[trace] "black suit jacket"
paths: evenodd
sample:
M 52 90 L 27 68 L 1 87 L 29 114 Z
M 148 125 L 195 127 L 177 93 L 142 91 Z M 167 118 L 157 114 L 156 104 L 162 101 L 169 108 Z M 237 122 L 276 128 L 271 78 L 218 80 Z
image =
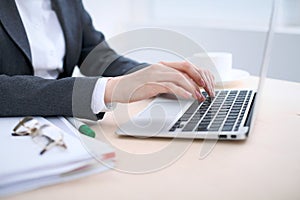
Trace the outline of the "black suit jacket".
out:
M 95 30 L 90 17 L 83 7 L 81 0 L 52 0 L 52 8 L 56 12 L 64 33 L 66 45 L 66 54 L 64 60 L 64 72 L 60 74 L 58 80 L 48 80 L 33 76 L 33 68 L 31 60 L 31 54 L 28 39 L 14 0 L 4 0 L 0 2 L 0 116 L 24 116 L 28 115 L 51 116 L 73 116 L 91 119 L 98 119 L 102 117 L 102 114 L 96 115 L 93 114 L 90 106 L 92 93 L 96 82 L 99 79 L 94 76 L 118 76 L 141 68 L 147 66 L 147 64 L 141 64 L 134 61 L 118 55 L 108 46 L 102 33 Z M 91 51 L 100 43 L 96 51 L 93 51 L 95 60 L 88 60 L 89 66 L 85 65 L 82 71 L 85 75 L 94 77 L 86 78 L 72 78 L 70 77 L 76 65 L 80 66 Z

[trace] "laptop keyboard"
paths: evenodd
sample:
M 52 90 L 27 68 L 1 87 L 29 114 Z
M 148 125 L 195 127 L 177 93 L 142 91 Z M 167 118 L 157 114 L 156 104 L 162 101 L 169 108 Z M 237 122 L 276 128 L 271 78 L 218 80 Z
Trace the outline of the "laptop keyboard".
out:
M 244 116 L 250 100 L 253 90 L 231 90 L 229 91 L 217 91 L 214 98 L 209 97 L 206 92 L 201 92 L 207 99 L 203 102 L 194 101 L 191 105 L 182 116 L 172 127 L 169 131 L 174 132 L 178 129 L 183 132 L 206 131 L 214 131 L 212 132 L 223 131 L 229 132 L 232 131 L 238 131 Z

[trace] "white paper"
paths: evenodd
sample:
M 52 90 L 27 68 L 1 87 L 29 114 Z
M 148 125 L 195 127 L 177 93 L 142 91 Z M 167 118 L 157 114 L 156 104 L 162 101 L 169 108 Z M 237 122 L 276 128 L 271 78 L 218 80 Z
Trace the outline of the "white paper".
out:
M 93 156 L 97 156 L 101 160 L 101 156 L 114 151 L 107 145 L 94 139 L 85 137 L 79 137 L 77 132 L 68 128 L 68 127 L 59 128 L 55 126 L 45 130 L 50 131 L 62 131 L 64 136 L 64 140 L 67 146 L 67 149 L 55 146 L 44 154 L 40 155 L 42 147 L 35 143 L 30 136 L 11 136 L 12 130 L 21 118 L 0 118 L 0 149 L 0 196 L 35 188 L 63 181 L 68 180 L 67 176 L 61 177 L 60 175 L 89 165 L 96 162 Z M 40 124 L 51 123 L 47 120 L 40 117 L 36 117 Z M 92 155 L 83 144 L 88 143 L 95 147 L 91 149 Z M 70 177 L 80 177 L 90 172 L 86 172 L 81 175 L 79 170 L 76 176 L 72 175 Z M 56 123 L 61 127 L 64 125 L 60 124 L 59 119 L 49 120 Z M 108 168 L 105 166 L 101 165 L 97 162 L 97 166 L 103 170 Z M 92 171 L 99 171 L 99 168 Z

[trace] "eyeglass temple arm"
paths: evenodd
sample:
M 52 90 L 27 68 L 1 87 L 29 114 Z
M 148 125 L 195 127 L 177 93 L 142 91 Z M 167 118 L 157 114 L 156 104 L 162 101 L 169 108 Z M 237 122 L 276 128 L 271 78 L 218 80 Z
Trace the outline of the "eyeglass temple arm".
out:
M 42 151 L 41 150 L 40 155 L 42 155 L 53 146 L 50 145 L 57 145 L 62 147 L 66 149 L 67 149 L 67 147 L 65 143 L 64 143 L 62 139 L 61 139 L 57 141 L 53 140 L 53 139 L 46 135 L 43 135 L 43 137 L 45 137 L 48 141 L 47 145 L 46 145 Z
M 26 117 L 24 118 L 17 124 L 13 130 L 15 132 L 22 126 L 27 122 L 33 120 L 33 117 Z

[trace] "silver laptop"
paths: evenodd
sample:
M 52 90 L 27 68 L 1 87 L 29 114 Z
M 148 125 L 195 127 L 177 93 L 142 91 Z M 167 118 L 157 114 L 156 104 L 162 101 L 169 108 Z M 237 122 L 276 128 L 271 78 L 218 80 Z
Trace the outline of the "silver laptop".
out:
M 270 57 L 271 44 L 273 36 L 274 27 L 277 8 L 276 2 L 274 2 L 269 24 L 269 28 L 264 48 L 264 52 L 261 69 L 260 80 L 257 91 L 248 89 L 230 90 L 222 90 L 216 91 L 216 97 L 210 98 L 206 92 L 202 92 L 206 99 L 203 103 L 195 100 L 180 100 L 171 95 L 161 95 L 157 97 L 142 111 L 127 122 L 121 125 L 116 132 L 119 135 L 143 137 L 161 137 L 182 138 L 234 140 L 242 140 L 246 139 L 250 131 L 257 106 L 260 94 L 259 93 L 262 87 L 266 75 Z

